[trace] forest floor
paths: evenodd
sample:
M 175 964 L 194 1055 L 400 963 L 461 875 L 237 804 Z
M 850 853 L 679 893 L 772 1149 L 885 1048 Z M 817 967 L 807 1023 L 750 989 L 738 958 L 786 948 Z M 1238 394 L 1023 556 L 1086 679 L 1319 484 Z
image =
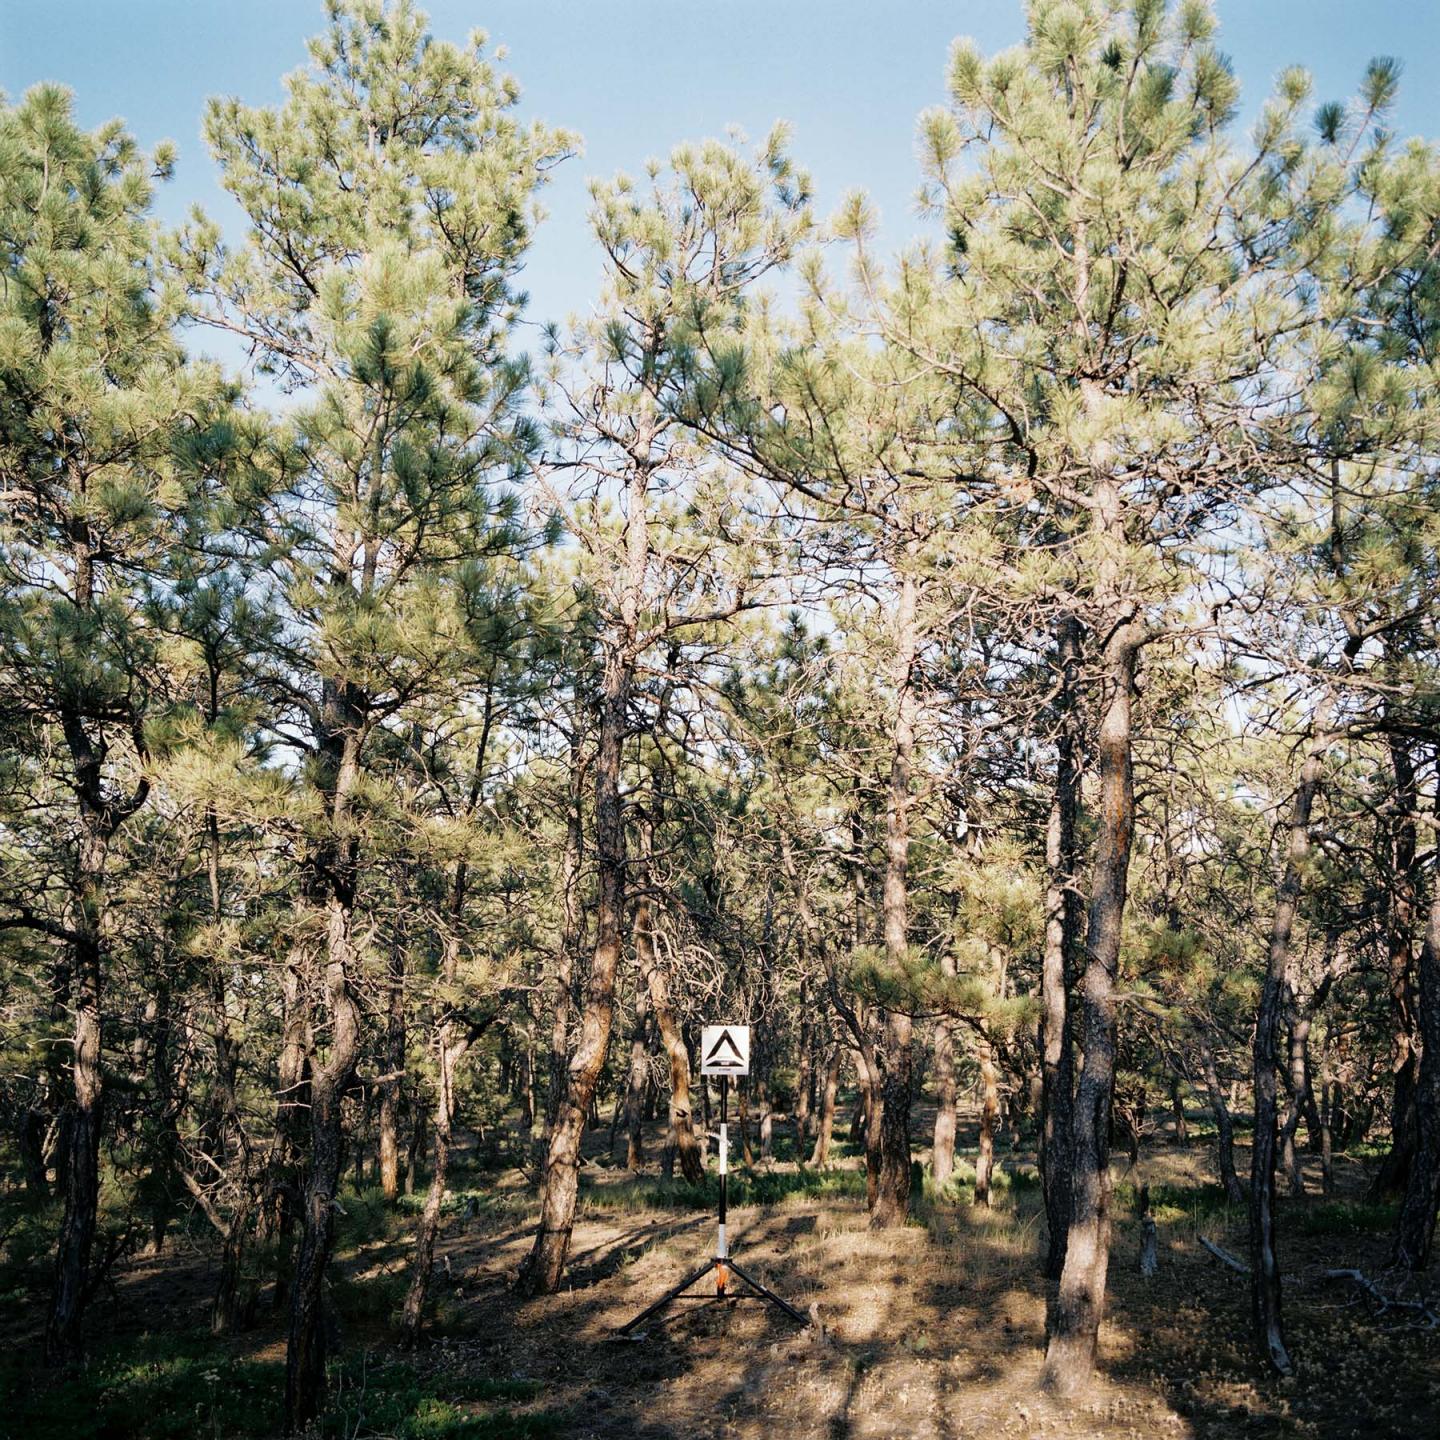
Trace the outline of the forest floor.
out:
M 1098 1380 L 1085 1398 L 1061 1404 L 1039 1390 L 1045 1300 L 1037 1262 L 1043 1223 L 1031 1156 L 1001 1151 L 1003 1177 L 989 1210 L 969 1204 L 970 1189 L 921 1199 L 912 1224 L 890 1232 L 868 1230 L 860 1159 L 849 1154 L 821 1175 L 785 1161 L 733 1177 L 729 1233 L 737 1260 L 821 1325 L 803 1327 L 761 1302 L 702 1307 L 683 1304 L 630 1340 L 615 1331 L 713 1252 L 714 1220 L 706 1194 L 609 1164 L 601 1130 L 591 1137 L 567 1287 L 557 1295 L 520 1303 L 508 1292 L 533 1226 L 533 1195 L 518 1171 L 460 1176 L 439 1250 L 435 1320 L 428 1343 L 408 1357 L 393 1350 L 387 1326 L 405 1286 L 411 1216 L 397 1215 L 369 1191 L 348 1195 L 335 1300 L 343 1352 L 324 1433 L 350 1440 L 498 1440 L 526 1436 L 652 1440 L 709 1437 L 877 1440 L 881 1437 L 1175 1437 L 1363 1437 L 1367 1440 L 1440 1438 L 1440 1335 L 1375 1318 L 1324 1270 L 1352 1266 L 1381 1277 L 1392 1211 L 1364 1203 L 1361 1163 L 1337 1159 L 1337 1195 L 1284 1202 L 1281 1218 L 1286 1314 L 1299 1373 L 1284 1382 L 1263 1377 L 1248 1352 L 1248 1281 L 1208 1255 L 1199 1236 L 1243 1256 L 1245 1219 L 1213 1182 L 1213 1142 L 1151 1143 L 1134 1169 L 1118 1164 L 1115 1242 Z M 280 1317 L 222 1343 L 205 1332 L 215 1259 L 198 1239 L 121 1272 L 91 1317 L 97 1357 L 84 1381 L 57 1393 L 30 1366 L 36 1306 L 6 1313 L 0 1379 L 0 1434 L 7 1440 L 158 1440 L 271 1435 L 283 1364 L 284 1328 Z M 1140 1277 L 1134 1191 L 1148 1182 L 1159 1233 L 1160 1274 Z

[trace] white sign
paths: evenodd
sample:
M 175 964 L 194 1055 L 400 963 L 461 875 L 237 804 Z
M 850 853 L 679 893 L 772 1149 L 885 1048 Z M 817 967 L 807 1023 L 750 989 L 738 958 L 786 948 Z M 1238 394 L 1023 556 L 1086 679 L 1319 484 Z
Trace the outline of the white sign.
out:
M 703 1027 L 701 1037 L 701 1076 L 745 1076 L 749 1074 L 750 1051 L 750 1027 L 738 1025 L 715 1025 Z

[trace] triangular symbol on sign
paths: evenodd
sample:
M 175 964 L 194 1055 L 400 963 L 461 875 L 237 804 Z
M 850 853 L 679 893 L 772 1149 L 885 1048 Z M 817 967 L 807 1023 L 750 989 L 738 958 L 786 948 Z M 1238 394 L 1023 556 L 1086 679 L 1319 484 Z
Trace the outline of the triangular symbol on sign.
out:
M 745 1062 L 729 1030 L 724 1029 L 703 1062 L 707 1066 L 731 1067 L 741 1069 L 745 1068 Z M 728 1049 L 729 1055 L 723 1057 L 721 1049 Z

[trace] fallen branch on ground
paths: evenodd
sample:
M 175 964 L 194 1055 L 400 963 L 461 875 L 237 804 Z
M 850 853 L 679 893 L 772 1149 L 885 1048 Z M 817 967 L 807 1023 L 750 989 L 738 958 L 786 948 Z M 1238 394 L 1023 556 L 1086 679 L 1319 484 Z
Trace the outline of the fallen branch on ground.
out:
M 1423 1328 L 1440 1328 L 1440 1315 L 1427 1297 L 1412 1301 L 1388 1295 L 1361 1271 L 1353 1268 L 1338 1268 L 1325 1271 L 1321 1277 L 1324 1282 L 1347 1282 L 1355 1286 L 1362 1294 L 1368 1310 L 1376 1318 L 1393 1311 L 1413 1316 L 1412 1324 Z
M 1201 1246 L 1227 1266 L 1241 1274 L 1250 1274 L 1250 1267 L 1202 1235 L 1198 1235 L 1198 1239 Z

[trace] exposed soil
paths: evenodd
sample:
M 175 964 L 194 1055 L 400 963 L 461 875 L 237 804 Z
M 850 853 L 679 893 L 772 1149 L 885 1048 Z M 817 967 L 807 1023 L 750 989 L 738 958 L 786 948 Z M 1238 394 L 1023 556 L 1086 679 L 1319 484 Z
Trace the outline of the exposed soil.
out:
M 869 1231 L 863 1200 L 793 1194 L 773 1206 L 731 1209 L 731 1244 L 740 1263 L 820 1323 L 804 1327 L 756 1300 L 718 1306 L 684 1302 L 630 1340 L 614 1332 L 713 1252 L 713 1216 L 603 1202 L 625 1193 L 630 1177 L 598 1158 L 606 1137 L 597 1133 L 565 1291 L 520 1304 L 507 1288 L 528 1246 L 530 1227 L 522 1176 L 491 1177 L 514 1203 L 449 1223 L 439 1249 L 439 1329 L 413 1362 L 439 1380 L 446 1376 L 541 1380 L 540 1408 L 569 1410 L 572 1436 L 658 1440 L 685 1437 L 930 1437 L 1029 1436 L 1098 1437 L 1363 1437 L 1368 1440 L 1440 1438 L 1440 1333 L 1373 1317 L 1350 1286 L 1322 1279 L 1327 1267 L 1356 1266 L 1394 1291 L 1383 1270 L 1387 1236 L 1371 1224 L 1347 1225 L 1344 1205 L 1292 1201 L 1282 1216 L 1287 1316 L 1300 1373 L 1285 1382 L 1261 1376 L 1247 1347 L 1248 1280 L 1210 1257 L 1196 1242 L 1200 1233 L 1243 1257 L 1244 1214 L 1200 1205 L 1212 1177 L 1209 1147 L 1154 1145 L 1127 1182 L 1146 1181 L 1159 1191 L 1160 1274 L 1148 1281 L 1137 1273 L 1138 1226 L 1132 1213 L 1118 1213 L 1099 1379 L 1083 1400 L 1060 1404 L 1039 1391 L 1045 1298 L 1038 1268 L 1041 1205 L 1023 1154 L 1003 1158 L 1019 1177 L 988 1212 L 965 1204 L 927 1203 L 918 1222 L 894 1232 Z M 183 1248 L 167 1258 L 131 1265 L 96 1311 L 96 1330 L 203 1326 L 212 1277 L 210 1256 Z M 407 1264 L 403 1233 L 345 1260 L 348 1283 L 362 1285 Z M 279 1321 L 230 1342 L 248 1358 L 284 1358 Z M 379 1321 L 344 1334 L 347 1349 L 387 1350 L 386 1331 Z M 1358 1196 L 1364 1176 L 1354 1165 L 1340 1171 L 1340 1195 Z

